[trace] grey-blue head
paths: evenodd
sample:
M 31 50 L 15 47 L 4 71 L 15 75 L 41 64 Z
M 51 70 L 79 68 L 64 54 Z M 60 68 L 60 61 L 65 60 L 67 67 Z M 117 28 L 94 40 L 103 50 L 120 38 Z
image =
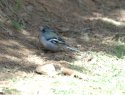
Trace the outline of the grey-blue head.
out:
M 51 32 L 55 31 L 48 26 L 41 26 L 40 28 L 40 32 L 44 32 L 43 33 L 47 32 Z

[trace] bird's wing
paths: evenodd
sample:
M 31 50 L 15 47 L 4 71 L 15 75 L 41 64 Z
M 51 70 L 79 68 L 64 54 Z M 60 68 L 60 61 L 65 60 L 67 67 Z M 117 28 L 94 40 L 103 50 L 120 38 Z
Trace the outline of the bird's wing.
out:
M 64 42 L 61 41 L 57 39 L 53 38 L 54 39 L 47 40 L 54 44 L 58 46 L 63 50 L 69 50 L 73 51 L 80 52 L 77 48 L 71 47 Z
M 48 39 L 47 40 L 52 43 L 57 45 L 62 44 L 64 45 L 65 43 L 65 41 L 61 39 L 61 40 L 55 37 Z
M 52 32 L 48 32 L 44 35 L 46 39 L 46 40 L 56 43 L 64 44 L 66 42 L 59 36 L 61 35 L 59 35 L 53 31 L 54 32 L 50 31 Z

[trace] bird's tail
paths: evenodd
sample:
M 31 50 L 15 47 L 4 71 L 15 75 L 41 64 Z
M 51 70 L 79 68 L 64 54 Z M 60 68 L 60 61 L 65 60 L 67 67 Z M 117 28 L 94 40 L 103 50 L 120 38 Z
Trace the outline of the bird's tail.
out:
M 65 45 L 65 48 L 72 51 L 79 52 L 81 51 L 76 48 L 72 47 L 71 47 L 67 45 Z

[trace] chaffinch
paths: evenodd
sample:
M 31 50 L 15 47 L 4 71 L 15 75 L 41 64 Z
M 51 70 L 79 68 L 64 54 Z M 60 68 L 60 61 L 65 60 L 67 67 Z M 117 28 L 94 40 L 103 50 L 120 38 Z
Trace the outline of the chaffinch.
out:
M 76 52 L 80 51 L 75 48 L 71 47 L 65 43 L 67 42 L 63 41 L 65 40 L 61 38 L 60 35 L 57 34 L 54 30 L 47 26 L 43 27 L 41 27 L 40 30 L 40 34 L 39 38 L 40 42 L 44 48 L 44 49 L 52 51 L 63 51 L 67 50 L 78 51 Z

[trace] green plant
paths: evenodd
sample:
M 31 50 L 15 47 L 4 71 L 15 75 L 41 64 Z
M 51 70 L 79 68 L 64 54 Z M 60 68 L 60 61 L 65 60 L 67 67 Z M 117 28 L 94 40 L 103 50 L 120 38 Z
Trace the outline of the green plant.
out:
M 123 44 L 124 45 L 119 45 L 114 48 L 113 50 L 113 54 L 117 56 L 119 58 L 123 58 L 125 55 L 125 45 Z
M 4 88 L 3 87 L 3 92 L 8 95 L 20 95 L 20 92 L 16 89 Z
M 16 3 L 14 7 L 15 11 L 17 11 L 21 9 L 23 5 L 22 2 L 22 0 L 15 0 L 15 4 Z
M 25 26 L 25 25 L 17 21 L 13 20 L 11 23 L 14 28 L 18 30 L 20 30 L 26 27 Z

